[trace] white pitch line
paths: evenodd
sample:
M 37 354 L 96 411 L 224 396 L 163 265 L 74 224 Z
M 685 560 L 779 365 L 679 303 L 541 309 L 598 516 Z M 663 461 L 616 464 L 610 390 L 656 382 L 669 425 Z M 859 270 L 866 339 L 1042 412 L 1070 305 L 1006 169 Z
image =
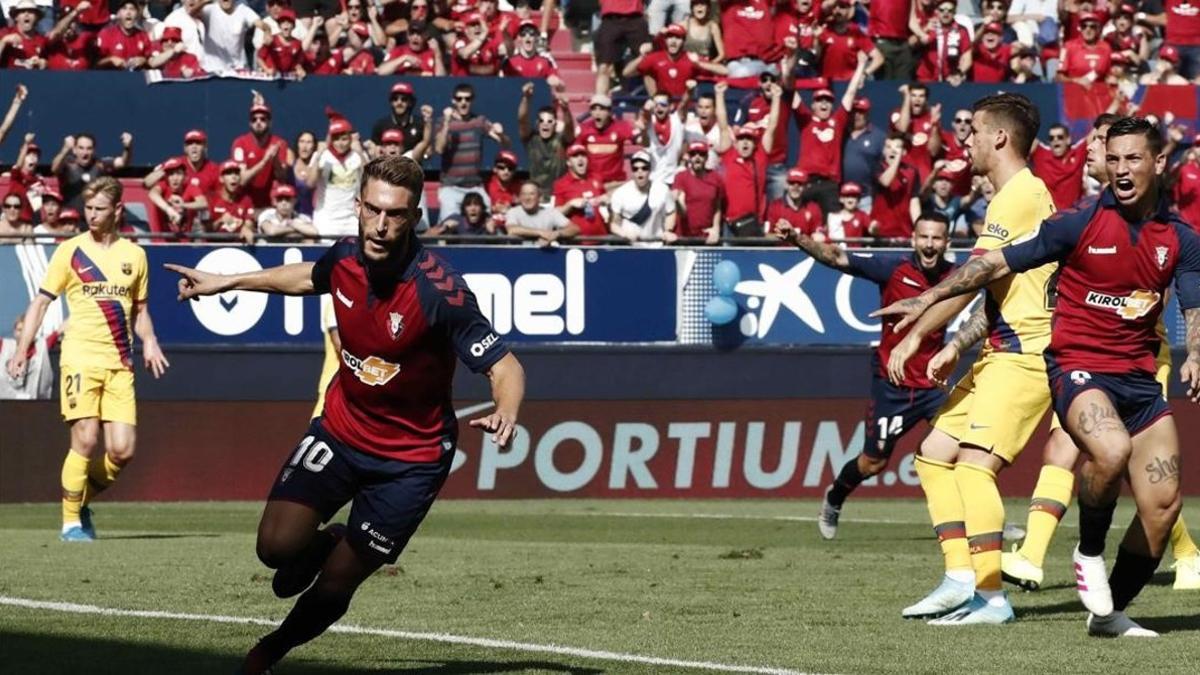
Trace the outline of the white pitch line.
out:
M 738 520 L 752 520 L 786 522 L 817 522 L 820 518 L 812 516 L 798 516 L 743 514 L 701 513 L 678 513 L 566 511 L 546 514 L 537 514 L 538 516 L 555 515 L 574 517 L 609 517 L 681 519 Z M 915 525 L 929 525 L 928 519 L 919 521 L 863 518 L 846 518 L 842 517 L 840 523 Z M 1059 523 L 1060 528 L 1074 528 L 1078 525 L 1071 523 Z
M 580 648 L 551 644 L 540 644 L 439 633 L 414 632 L 336 624 L 326 632 L 387 637 L 409 640 L 464 645 L 487 648 L 550 654 L 600 660 L 711 671 L 768 675 L 805 675 L 798 671 L 780 668 L 726 664 L 714 662 L 685 660 Z M 249 625 L 272 627 L 278 626 L 279 622 L 260 618 L 173 612 L 153 610 L 128 610 L 72 603 L 41 601 L 0 595 L 0 606 L 8 606 L 77 614 L 154 619 L 165 619 L 224 624 Z

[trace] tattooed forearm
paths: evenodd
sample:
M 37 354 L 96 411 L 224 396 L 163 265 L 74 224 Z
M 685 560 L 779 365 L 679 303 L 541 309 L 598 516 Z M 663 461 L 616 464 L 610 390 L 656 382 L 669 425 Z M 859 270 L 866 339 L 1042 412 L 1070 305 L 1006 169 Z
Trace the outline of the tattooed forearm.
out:
M 1181 468 L 1180 458 L 1177 454 L 1166 458 L 1160 457 L 1153 458 L 1153 461 L 1145 466 L 1150 484 L 1157 484 L 1168 481 L 1179 481 Z
M 1200 361 L 1200 308 L 1192 308 L 1184 311 L 1186 327 L 1186 337 L 1187 359 L 1194 360 Z
M 1105 433 L 1124 428 L 1123 423 L 1114 408 L 1110 405 L 1102 405 L 1091 403 L 1088 409 L 1080 412 L 1077 419 L 1079 433 L 1087 437 L 1095 438 Z
M 842 253 L 841 249 L 833 245 L 816 241 L 807 235 L 801 235 L 796 238 L 796 245 L 818 261 L 826 266 L 835 267 L 839 267 L 841 264 L 840 258 Z
M 968 350 L 988 333 L 988 321 L 984 307 L 981 305 L 959 329 L 956 333 L 952 341 L 960 353 Z
M 1009 270 L 1002 253 L 998 250 L 993 250 L 984 255 L 973 258 L 936 286 L 924 293 L 929 295 L 933 302 L 938 302 L 947 298 L 964 294 L 978 290 L 992 281 L 1005 275 Z

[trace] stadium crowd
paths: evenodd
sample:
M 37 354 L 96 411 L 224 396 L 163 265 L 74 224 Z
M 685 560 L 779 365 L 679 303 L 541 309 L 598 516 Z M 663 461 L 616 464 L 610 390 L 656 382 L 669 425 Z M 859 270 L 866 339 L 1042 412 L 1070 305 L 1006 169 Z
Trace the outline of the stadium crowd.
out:
M 783 223 L 804 233 L 861 246 L 907 239 L 920 212 L 946 214 L 956 238 L 976 234 L 993 191 L 986 179 L 973 175 L 965 144 L 971 130 L 968 110 L 944 111 L 924 83 L 1059 81 L 1092 91 L 1112 112 L 1133 113 L 1130 90 L 1139 83 L 1186 83 L 1200 78 L 1200 20 L 1171 0 L 1134 3 L 918 0 L 909 2 L 724 0 L 718 3 L 657 0 L 602 0 L 582 17 L 576 2 L 561 12 L 553 2 L 454 1 L 269 0 L 261 7 L 234 1 L 58 3 L 2 2 L 12 23 L 0 38 L 0 67 L 152 69 L 169 79 L 219 75 L 302 78 L 309 74 L 504 76 L 545 79 L 555 94 L 554 104 L 534 111 L 532 83 L 522 89 L 516 135 L 489 119 L 464 82 L 449 101 L 419 101 L 410 82 L 396 80 L 384 116 L 362 132 L 331 108 L 328 127 L 285 139 L 273 133 L 271 105 L 257 93 L 249 109 L 249 129 L 227 151 L 210 149 L 204 129 L 185 130 L 180 156 L 132 159 L 134 134 L 123 134 L 119 156 L 99 157 L 97 139 L 84 131 L 67 137 L 43 154 L 33 133 L 26 134 L 11 172 L 0 222 L 0 237 L 73 232 L 80 224 L 78 191 L 94 176 L 147 165 L 148 229 L 179 239 L 207 231 L 250 242 L 260 238 L 315 240 L 354 232 L 354 190 L 365 161 L 388 153 L 438 159 L 437 218 L 425 209 L 421 229 L 432 235 L 510 236 L 546 245 L 570 238 L 714 244 L 731 238 L 767 240 Z M 1083 143 L 1057 124 L 1032 153 L 1033 170 L 1053 188 L 1060 209 L 1094 188 L 1084 178 Z M 559 29 L 594 53 L 596 75 L 586 114 L 576 115 L 547 44 Z M 1160 119 L 1170 139 L 1179 209 L 1200 209 L 1200 158 L 1195 157 L 1190 129 Z M 903 99 L 884 129 L 871 124 L 871 100 L 857 95 L 867 78 L 895 80 Z M 0 132 L 7 135 L 26 94 L 19 87 Z M 788 163 L 788 135 L 793 125 L 799 137 L 799 161 Z M 495 143 L 495 163 L 482 167 L 483 149 Z

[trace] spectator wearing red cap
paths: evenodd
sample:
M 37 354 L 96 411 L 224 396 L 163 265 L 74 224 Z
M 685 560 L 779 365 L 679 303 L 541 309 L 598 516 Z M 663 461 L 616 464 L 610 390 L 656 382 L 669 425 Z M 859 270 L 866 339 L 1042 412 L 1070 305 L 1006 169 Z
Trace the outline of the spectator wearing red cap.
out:
M 916 170 L 905 161 L 907 138 L 902 132 L 892 132 L 885 141 L 882 165 L 876 178 L 876 190 L 872 201 L 870 235 L 883 238 L 911 238 L 915 221 L 920 212 L 918 193 L 921 184 Z
M 838 186 L 842 179 L 842 150 L 850 120 L 851 108 L 864 80 L 867 66 L 867 55 L 860 53 L 854 74 L 844 92 L 839 105 L 835 109 L 833 93 L 828 88 L 814 91 L 811 108 L 805 104 L 798 94 L 793 95 L 793 110 L 800 135 L 800 154 L 797 167 L 807 174 L 809 199 L 815 200 L 825 215 L 838 209 Z
M 553 183 L 553 204 L 559 211 L 578 227 L 580 236 L 594 237 L 607 235 L 609 231 L 601 212 L 601 206 L 607 206 L 609 199 L 603 183 L 589 169 L 589 151 L 581 143 L 571 144 L 567 150 L 567 172 Z
M 138 27 L 140 7 L 134 0 L 120 0 L 114 21 L 96 35 L 94 47 L 98 60 L 94 66 L 101 69 L 134 70 L 145 68 L 152 51 L 153 44 L 149 36 Z
M 377 74 L 384 75 L 443 76 L 447 74 L 439 49 L 430 41 L 423 25 L 413 24 L 405 34 L 405 43 L 399 43 L 387 53 L 385 60 L 377 67 Z M 411 97 L 411 86 L 401 82 L 408 88 L 408 93 Z
M 379 22 L 378 11 L 373 0 L 343 0 L 342 4 L 343 12 L 327 22 L 326 31 L 330 30 L 329 24 L 336 24 L 341 33 L 335 38 L 330 34 L 332 45 L 336 48 L 349 48 L 361 56 L 363 52 L 387 46 L 387 37 L 383 28 Z
M 723 65 L 701 60 L 683 49 L 686 31 L 681 24 L 673 24 L 663 28 L 657 41 L 663 46 L 656 50 L 650 42 L 641 46 L 639 55 L 627 63 L 623 71 L 623 77 L 630 78 L 641 75 L 648 94 L 652 96 L 659 92 L 676 99 L 683 97 L 687 92 L 686 83 L 694 80 L 704 74 L 724 75 L 728 72 Z
M 261 18 L 264 26 L 267 30 L 256 28 L 252 38 L 252 45 L 256 52 L 270 42 L 272 36 L 280 33 L 279 17 L 286 12 L 292 12 L 293 17 L 299 18 L 299 14 L 293 9 L 291 0 L 266 0 L 266 12 Z M 306 21 L 294 20 L 292 36 L 303 42 L 312 31 L 306 24 Z
M 568 101 L 565 95 L 557 93 L 553 105 L 541 107 L 536 113 L 536 120 L 531 123 L 530 116 L 531 101 L 534 93 L 534 83 L 526 83 L 523 87 L 517 112 L 519 137 L 524 147 L 528 164 L 529 178 L 538 185 L 542 195 L 552 195 L 554 182 L 566 172 L 566 149 L 574 142 L 575 130 Z
M 455 40 L 451 49 L 451 62 L 450 72 L 452 76 L 494 76 L 499 73 L 500 63 L 499 36 L 492 34 L 486 20 L 478 12 L 466 16 L 464 35 Z
M 108 175 L 129 165 L 132 160 L 133 135 L 128 132 L 121 133 L 122 155 L 115 157 L 97 157 L 96 152 L 96 139 L 89 133 L 86 132 L 64 137 L 62 146 L 51 162 L 51 173 L 58 178 L 58 186 L 64 197 L 66 206 L 82 210 L 83 204 L 81 194 L 84 187 L 94 179 L 104 175 Z
M 876 47 L 871 38 L 867 36 L 857 24 L 853 23 L 854 4 L 840 1 L 835 5 L 828 28 L 821 32 L 816 39 L 816 45 L 821 64 L 821 76 L 830 81 L 844 81 L 852 78 L 863 59 L 870 59 L 865 66 L 866 72 L 870 76 L 882 67 L 884 59 L 882 54 Z
M 774 45 L 774 27 L 771 20 L 771 9 L 775 3 L 770 0 L 719 0 L 721 25 L 726 47 L 726 64 L 730 71 L 730 76 L 736 78 L 757 76 L 765 70 L 767 61 L 778 60 L 773 57 L 782 55 L 782 48 Z
M 389 96 L 389 113 L 375 121 L 372 127 L 371 136 L 372 143 L 378 145 L 382 140 L 382 134 L 389 129 L 399 129 L 403 134 L 404 150 L 410 150 L 421 140 L 424 123 L 418 111 L 417 101 L 413 87 L 407 82 L 398 82 L 392 85 Z
M 768 70 L 759 74 L 759 92 L 738 111 L 735 121 L 742 126 L 759 130 L 759 139 L 765 139 L 764 131 L 771 108 L 771 98 L 769 92 L 773 89 L 779 87 L 779 77 L 773 72 Z M 771 148 L 767 153 L 766 190 L 768 199 L 775 199 L 782 195 L 786 185 L 788 138 L 787 122 L 782 118 L 773 133 Z M 713 88 L 719 98 L 723 95 L 725 83 L 719 83 Z M 720 146 L 719 140 L 713 147 Z
M 593 39 L 593 47 L 597 66 L 596 93 L 607 94 L 611 86 L 611 81 L 617 74 L 617 65 L 622 61 L 626 51 L 633 54 L 639 53 L 641 45 L 652 41 L 644 11 L 643 0 L 600 0 L 599 5 L 600 22 Z
M 633 126 L 624 120 L 613 117 L 611 98 L 603 94 L 596 94 L 591 97 L 589 110 L 591 116 L 580 125 L 575 135 L 577 141 L 585 146 L 588 150 L 592 175 L 598 178 L 610 189 L 614 188 L 625 180 L 626 176 L 624 167 L 625 145 L 635 140 L 636 132 Z
M 826 223 L 826 230 L 828 238 L 834 241 L 844 241 L 848 239 L 859 239 L 867 237 L 869 233 L 870 216 L 859 207 L 864 191 L 860 184 L 853 182 L 846 182 L 841 187 L 839 193 L 840 210 L 828 216 Z M 849 248 L 858 248 L 862 246 L 862 242 L 845 242 L 844 247 Z
M 313 219 L 317 230 L 323 237 L 332 238 L 357 235 L 359 225 L 356 203 L 362 171 L 368 159 L 349 121 L 332 111 L 327 111 L 330 119 L 326 139 L 314 158 L 310 175 L 315 178 Z
M 180 32 L 180 39 L 186 52 L 200 60 L 204 53 L 203 39 L 204 25 L 201 16 L 201 12 L 204 5 L 208 4 L 208 0 L 182 0 L 175 9 L 168 14 L 163 21 L 155 27 L 154 36 L 161 40 L 163 32 L 168 28 L 177 28 Z M 262 45 L 256 42 L 255 48 Z
M 708 169 L 709 144 L 702 140 L 689 142 L 686 151 L 685 169 L 676 174 L 672 184 L 673 193 L 676 204 L 676 232 L 679 237 L 691 238 L 704 237 L 705 243 L 711 245 L 717 243 L 721 233 L 722 217 L 726 201 L 724 182 L 719 174 Z
M 866 97 L 859 97 L 853 102 L 850 127 L 843 150 L 842 171 L 842 180 L 858 184 L 862 190 L 861 207 L 865 210 L 869 210 L 875 175 L 881 159 L 886 133 L 871 123 L 870 118 L 871 103 Z
M 1009 76 L 1012 49 L 1010 45 L 1002 43 L 1003 25 L 997 22 L 989 22 L 980 27 L 972 52 L 971 69 L 971 81 L 983 83 L 996 83 L 1006 81 Z
M 487 199 L 482 178 L 482 160 L 485 137 L 492 139 L 503 149 L 508 149 L 511 144 L 502 126 L 473 111 L 475 92 L 471 84 L 461 83 L 455 87 L 451 106 L 444 109 L 442 120 L 434 141 L 434 151 L 441 156 L 441 184 L 438 190 L 439 208 L 448 214 L 458 213 L 462 198 L 469 192 L 477 192 Z
M 184 154 L 181 158 L 185 171 L 187 185 L 196 187 L 202 195 L 213 194 L 219 187 L 219 167 L 207 157 L 207 136 L 203 130 L 193 129 L 185 133 L 183 143 Z M 162 172 L 162 164 L 144 177 L 143 186 L 148 190 L 165 178 Z
M 892 130 L 907 134 L 908 153 L 904 161 L 918 171 L 919 180 L 923 181 L 931 170 L 933 159 L 941 153 L 940 119 L 941 113 L 941 104 L 929 105 L 929 91 L 926 84 L 920 82 L 899 86 L 903 99 L 900 107 L 890 115 Z
M 1049 127 L 1049 145 L 1039 140 L 1035 145 L 1030 156 L 1032 173 L 1044 181 L 1051 193 L 1056 209 L 1061 210 L 1071 207 L 1082 195 L 1087 156 L 1086 137 L 1072 144 L 1069 129 L 1060 122 Z
M 42 194 L 49 190 L 46 180 L 36 172 L 41 156 L 41 150 L 35 142 L 33 133 L 26 133 L 18 155 L 17 160 L 10 173 L 9 192 L 18 192 L 22 195 L 23 207 L 21 217 L 23 221 L 32 222 L 34 217 L 34 212 L 40 208 Z
M 271 30 L 250 7 L 236 0 L 217 0 L 203 4 L 199 14 L 204 26 L 203 54 L 201 58 L 201 64 L 209 73 L 220 74 L 249 70 L 250 66 L 246 56 L 245 44 L 248 37 L 252 37 L 251 30 L 257 28 L 267 34 Z
M 0 31 L 0 68 L 38 70 L 47 68 L 46 55 L 48 39 L 37 31 L 37 24 L 44 14 L 44 10 L 32 0 L 20 0 L 11 6 L 8 13 L 11 20 L 11 26 Z M 51 37 L 57 37 L 52 30 Z
M 719 163 L 719 157 L 714 149 L 720 140 L 720 128 L 716 121 L 716 96 L 711 92 L 692 92 L 696 102 L 692 110 L 687 113 L 684 124 L 685 138 L 686 143 L 703 142 L 709 147 L 709 154 L 706 166 L 709 171 L 717 170 Z
M 1100 39 L 1101 22 L 1095 13 L 1088 13 L 1079 15 L 1080 37 L 1067 41 L 1060 55 L 1061 64 L 1055 79 L 1060 82 L 1074 82 L 1086 86 L 1098 81 L 1103 82 L 1107 76 L 1112 63 L 1112 48 L 1108 43 Z
M 486 184 L 486 191 L 492 210 L 496 213 L 502 213 L 509 208 L 516 199 L 521 183 L 516 176 L 518 161 L 516 154 L 508 150 L 501 150 L 495 157 L 492 173 Z
M 304 49 L 300 40 L 294 37 L 293 30 L 296 24 L 296 14 L 288 7 L 278 12 L 277 21 L 280 29 L 257 52 L 259 68 L 269 75 L 293 75 L 302 79 L 306 73 L 304 61 Z
M 253 244 L 256 232 L 253 207 L 250 199 L 241 188 L 241 165 L 233 160 L 227 160 L 220 165 L 220 188 L 207 198 L 209 219 L 203 226 L 207 232 L 237 234 L 245 244 Z
M 622 184 L 611 194 L 610 203 L 609 229 L 612 234 L 632 243 L 655 241 L 673 242 L 678 238 L 675 233 L 676 211 L 675 204 L 670 187 L 665 183 L 650 179 L 654 161 L 647 151 L 639 150 L 630 159 L 631 179 Z
M 1103 4 L 1092 0 L 1065 0 L 1062 4 L 1060 10 L 1063 20 L 1063 37 L 1064 43 L 1078 38 L 1082 35 L 1082 20 L 1084 16 L 1090 15 L 1095 17 L 1102 27 L 1110 21 L 1110 8 L 1111 0 L 1104 0 Z
M 716 86 L 718 123 L 722 126 L 721 142 L 718 148 L 724 170 L 727 202 L 725 216 L 729 232 L 736 237 L 762 236 L 767 204 L 765 190 L 768 158 L 775 142 L 775 131 L 779 123 L 782 89 L 777 83 L 767 87 L 771 103 L 766 126 L 762 131 L 761 142 L 758 129 L 744 125 L 734 133 L 730 130 L 723 100 L 726 85 L 720 82 Z
M 1165 45 L 1160 48 L 1157 60 L 1153 64 L 1149 72 L 1145 73 L 1139 78 L 1138 83 L 1143 85 L 1158 84 L 1165 84 L 1178 85 L 1189 84 L 1188 80 L 1179 74 L 1177 69 L 1180 58 L 1177 48 L 1170 45 Z
M 199 186 L 188 183 L 185 162 L 182 158 L 174 157 L 164 162 L 152 173 L 162 177 L 148 190 L 148 198 L 155 207 L 150 214 L 150 227 L 153 232 L 172 232 L 186 235 L 193 230 L 196 215 L 208 207 L 208 199 Z
M 965 26 L 958 23 L 955 16 L 956 2 L 952 0 L 938 0 L 936 7 L 936 16 L 926 24 L 925 29 L 919 36 L 920 41 L 917 79 L 921 81 L 943 81 L 959 84 L 970 75 L 973 49 L 970 33 Z
M 189 79 L 203 76 L 207 74 L 200 65 L 196 56 L 187 52 L 182 41 L 182 31 L 177 27 L 169 26 L 163 29 L 161 39 L 156 51 L 149 59 L 148 66 L 152 69 L 159 69 L 164 78 L 177 79 Z
M 296 208 L 297 198 L 296 190 L 292 186 L 280 183 L 276 185 L 271 191 L 272 207 L 262 211 L 257 220 L 258 230 L 261 235 L 276 239 L 295 240 L 305 239 L 313 242 L 321 235 L 309 217 L 298 212 Z
M 557 90 L 563 85 L 559 77 L 557 65 L 549 54 L 537 51 L 538 29 L 532 22 L 523 22 L 513 43 L 514 51 L 504 58 L 501 70 L 502 75 L 509 77 L 518 77 L 545 80 L 551 88 Z
M 684 117 L 691 93 L 695 87 L 695 81 L 689 81 L 687 93 L 676 108 L 666 93 L 658 93 L 645 102 L 640 116 L 634 121 L 637 132 L 635 142 L 644 146 L 652 158 L 652 167 L 651 180 L 669 185 L 680 168 L 679 163 L 686 140 L 684 128 Z
M 868 34 L 884 57 L 884 63 L 879 74 L 881 79 L 911 81 L 914 76 L 916 63 L 913 48 L 917 38 L 910 28 L 910 13 L 912 9 L 913 0 L 890 0 L 885 2 L 870 2 L 868 9 Z
M 90 7 L 90 2 L 84 3 L 72 7 L 60 18 L 47 38 L 46 57 L 48 70 L 64 70 L 79 71 L 92 68 L 94 34 L 82 31 L 79 23 L 80 7 Z
M 71 237 L 79 233 L 78 223 L 79 219 L 76 212 L 74 219 L 70 219 L 62 207 L 62 196 L 53 190 L 47 190 L 42 196 L 42 205 L 38 224 L 34 229 L 35 234 L 55 235 L 55 238 L 48 241 L 39 241 L 39 243 L 49 243 Z
M 787 189 L 781 198 L 770 203 L 767 211 L 765 235 L 769 236 L 779 231 L 785 225 L 821 240 L 825 240 L 824 219 L 821 209 L 815 201 L 804 201 L 805 186 L 809 179 L 807 173 L 800 169 L 791 169 L 787 175 Z
M 242 166 L 242 181 L 246 188 L 246 193 L 255 209 L 264 208 L 270 204 L 270 191 L 275 181 L 286 181 L 287 169 L 293 162 L 293 155 L 284 139 L 271 133 L 272 115 L 270 107 L 256 98 L 250 110 L 250 131 L 236 138 L 231 145 L 231 159 Z
M 574 238 L 579 232 L 579 227 L 564 216 L 560 210 L 542 204 L 542 192 L 534 181 L 526 181 L 520 185 L 516 203 L 503 214 L 504 228 L 508 235 L 532 240 L 541 246 L 549 246 L 560 240 Z
M 405 136 L 401 130 L 395 128 L 384 131 L 379 145 L 375 146 L 377 156 L 396 157 L 404 156 L 422 163 L 427 157 L 433 141 L 432 121 L 433 111 L 431 106 L 424 105 L 420 108 L 424 124 L 422 139 L 410 150 L 405 149 Z

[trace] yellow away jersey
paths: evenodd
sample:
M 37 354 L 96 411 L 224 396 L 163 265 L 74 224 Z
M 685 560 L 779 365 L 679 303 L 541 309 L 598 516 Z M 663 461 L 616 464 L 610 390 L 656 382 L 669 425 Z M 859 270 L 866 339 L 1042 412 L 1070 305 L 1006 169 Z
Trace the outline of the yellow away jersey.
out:
M 1057 263 L 1051 263 L 1038 268 L 993 282 L 986 287 L 985 306 L 989 323 L 989 333 L 983 351 L 1029 354 L 1041 354 L 1050 343 L 1050 320 L 1054 302 Z M 1055 210 L 1051 196 L 1043 181 L 1026 168 L 1012 177 L 994 196 L 986 211 L 984 229 L 977 240 L 974 253 L 978 254 L 1007 245 L 1035 231 Z
M 325 394 L 333 378 L 337 374 L 341 359 L 332 340 L 332 333 L 337 327 L 336 316 L 332 301 L 332 296 L 325 294 L 320 297 L 321 319 L 321 328 L 324 338 L 324 360 L 318 383 L 318 398 L 311 416 L 314 420 L 323 413 Z
M 82 366 L 110 369 L 133 369 L 132 344 L 133 304 L 146 302 L 148 294 L 148 271 L 145 250 L 127 239 L 118 239 L 106 249 L 94 241 L 90 233 L 83 233 L 59 245 L 51 259 L 40 291 L 53 298 L 65 293 L 70 322 L 62 347 L 62 362 Z

